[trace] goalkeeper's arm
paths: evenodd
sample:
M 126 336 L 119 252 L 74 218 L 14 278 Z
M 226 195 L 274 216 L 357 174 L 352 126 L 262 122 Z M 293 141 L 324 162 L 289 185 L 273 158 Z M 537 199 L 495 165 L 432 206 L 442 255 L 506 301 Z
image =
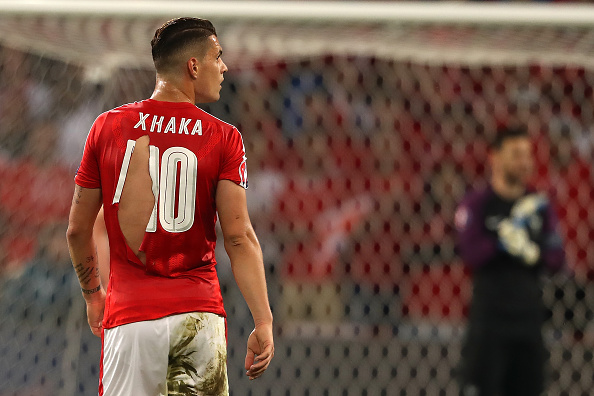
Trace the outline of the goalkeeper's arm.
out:
M 479 194 L 472 194 L 465 198 L 456 211 L 455 218 L 456 228 L 458 232 L 457 245 L 458 251 L 463 261 L 469 268 L 474 270 L 483 266 L 495 257 L 497 253 L 497 239 L 484 228 L 484 196 Z

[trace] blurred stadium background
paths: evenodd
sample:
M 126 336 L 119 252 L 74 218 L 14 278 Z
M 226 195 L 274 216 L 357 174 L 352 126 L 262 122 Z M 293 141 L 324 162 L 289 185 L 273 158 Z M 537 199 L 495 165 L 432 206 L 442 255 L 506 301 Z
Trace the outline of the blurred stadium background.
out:
M 550 315 L 544 330 L 549 351 L 548 395 L 590 395 L 594 379 L 592 314 L 594 266 L 594 184 L 592 171 L 594 104 L 594 8 L 588 5 L 518 4 L 504 3 L 242 2 L 72 1 L 0 1 L 0 395 L 96 395 L 100 342 L 87 329 L 83 302 L 69 260 L 64 235 L 76 169 L 88 129 L 98 114 L 120 104 L 149 97 L 154 83 L 149 44 L 155 28 L 174 16 L 197 15 L 215 22 L 228 68 L 220 102 L 203 107 L 242 130 L 248 156 L 250 214 L 263 248 L 276 327 L 276 359 L 260 380 L 248 382 L 242 369 L 246 338 L 252 327 L 250 315 L 234 283 L 223 248 L 219 253 L 219 271 L 229 318 L 229 377 L 233 395 L 458 395 L 456 374 L 471 288 L 469 275 L 454 252 L 453 210 L 467 189 L 483 186 L 488 175 L 486 163 L 487 144 L 497 127 L 516 120 L 526 123 L 534 140 L 538 165 L 533 184 L 549 192 L 557 204 L 567 253 L 567 271 L 553 277 L 543 277 L 543 295 Z

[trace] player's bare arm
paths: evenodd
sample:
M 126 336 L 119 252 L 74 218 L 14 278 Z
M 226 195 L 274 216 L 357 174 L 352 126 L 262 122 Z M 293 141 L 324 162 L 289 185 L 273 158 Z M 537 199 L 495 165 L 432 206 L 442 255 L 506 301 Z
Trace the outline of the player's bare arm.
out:
M 87 304 L 87 317 L 93 334 L 101 337 L 101 330 L 105 298 L 105 292 L 102 287 L 96 249 L 93 239 L 93 229 L 96 217 L 101 205 L 101 189 L 87 189 L 76 185 L 69 218 L 67 238 L 71 259 L 80 283 L 82 293 Z
M 94 224 L 93 236 L 97 249 L 97 257 L 101 282 L 104 289 L 106 289 L 108 284 L 110 270 L 109 265 L 110 256 L 109 249 L 109 242 L 105 223 L 103 207 L 102 207 L 98 214 L 98 215 Z
M 220 180 L 217 187 L 216 204 L 224 239 L 225 248 L 229 256 L 234 276 L 253 316 L 255 328 L 248 338 L 247 352 L 245 363 L 246 375 L 251 379 L 257 378 L 267 369 L 274 354 L 274 346 L 272 328 L 272 315 L 269 304 L 261 248 L 251 224 L 247 210 L 245 190 L 233 182 L 226 180 Z

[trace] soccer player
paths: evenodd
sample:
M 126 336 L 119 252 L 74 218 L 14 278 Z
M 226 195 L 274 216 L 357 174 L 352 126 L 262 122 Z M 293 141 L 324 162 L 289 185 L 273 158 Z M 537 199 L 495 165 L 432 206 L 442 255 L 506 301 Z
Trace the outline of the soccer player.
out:
M 541 333 L 544 311 L 538 275 L 545 269 L 556 272 L 564 263 L 564 254 L 560 237 L 557 232 L 557 217 L 547 196 L 530 188 L 527 183 L 533 168 L 532 143 L 525 129 L 505 129 L 498 133 L 490 154 L 491 174 L 490 185 L 483 190 L 469 193 L 458 207 L 455 218 L 459 236 L 459 252 L 466 265 L 473 271 L 473 294 L 465 343 L 462 353 L 462 395 L 538 396 L 544 388 L 544 366 L 546 354 Z
M 267 368 L 274 354 L 271 311 L 269 306 L 261 250 L 247 213 L 245 191 L 247 180 L 245 151 L 241 135 L 236 128 L 197 108 L 194 104 L 218 101 L 226 67 L 221 58 L 222 50 L 214 27 L 209 21 L 195 18 L 180 18 L 169 21 L 157 30 L 151 43 L 156 73 L 156 87 L 150 99 L 124 105 L 100 115 L 91 128 L 77 175 L 67 235 L 71 258 L 86 301 L 88 321 L 93 333 L 102 337 L 103 346 L 99 390 L 100 395 L 164 395 L 171 394 L 228 395 L 225 311 L 215 267 L 215 222 L 218 215 L 235 278 L 252 314 L 255 326 L 247 341 L 246 374 L 251 379 L 259 377 Z M 111 269 L 107 291 L 102 287 L 92 234 L 96 216 L 102 204 L 109 243 Z

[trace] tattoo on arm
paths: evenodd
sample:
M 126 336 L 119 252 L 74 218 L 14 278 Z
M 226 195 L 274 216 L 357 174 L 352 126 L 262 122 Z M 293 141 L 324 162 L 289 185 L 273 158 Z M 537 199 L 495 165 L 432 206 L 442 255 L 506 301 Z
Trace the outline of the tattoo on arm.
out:
M 85 285 L 89 283 L 92 278 L 99 278 L 99 269 L 96 267 L 85 267 L 81 262 L 74 267 L 79 280 L 81 284 Z M 87 263 L 88 263 L 94 260 L 93 256 L 87 257 Z M 95 271 L 92 270 L 95 269 Z
M 75 204 L 79 204 L 81 196 L 82 196 L 82 187 L 78 186 L 75 186 L 75 190 L 73 200 Z
M 101 289 L 101 287 L 100 285 L 95 288 L 91 289 L 87 289 L 81 288 L 81 291 L 85 294 L 93 294 L 97 292 Z
M 92 268 L 90 267 L 83 267 L 82 263 L 80 263 L 74 267 L 79 280 L 81 284 L 89 284 L 87 283 L 91 280 Z

